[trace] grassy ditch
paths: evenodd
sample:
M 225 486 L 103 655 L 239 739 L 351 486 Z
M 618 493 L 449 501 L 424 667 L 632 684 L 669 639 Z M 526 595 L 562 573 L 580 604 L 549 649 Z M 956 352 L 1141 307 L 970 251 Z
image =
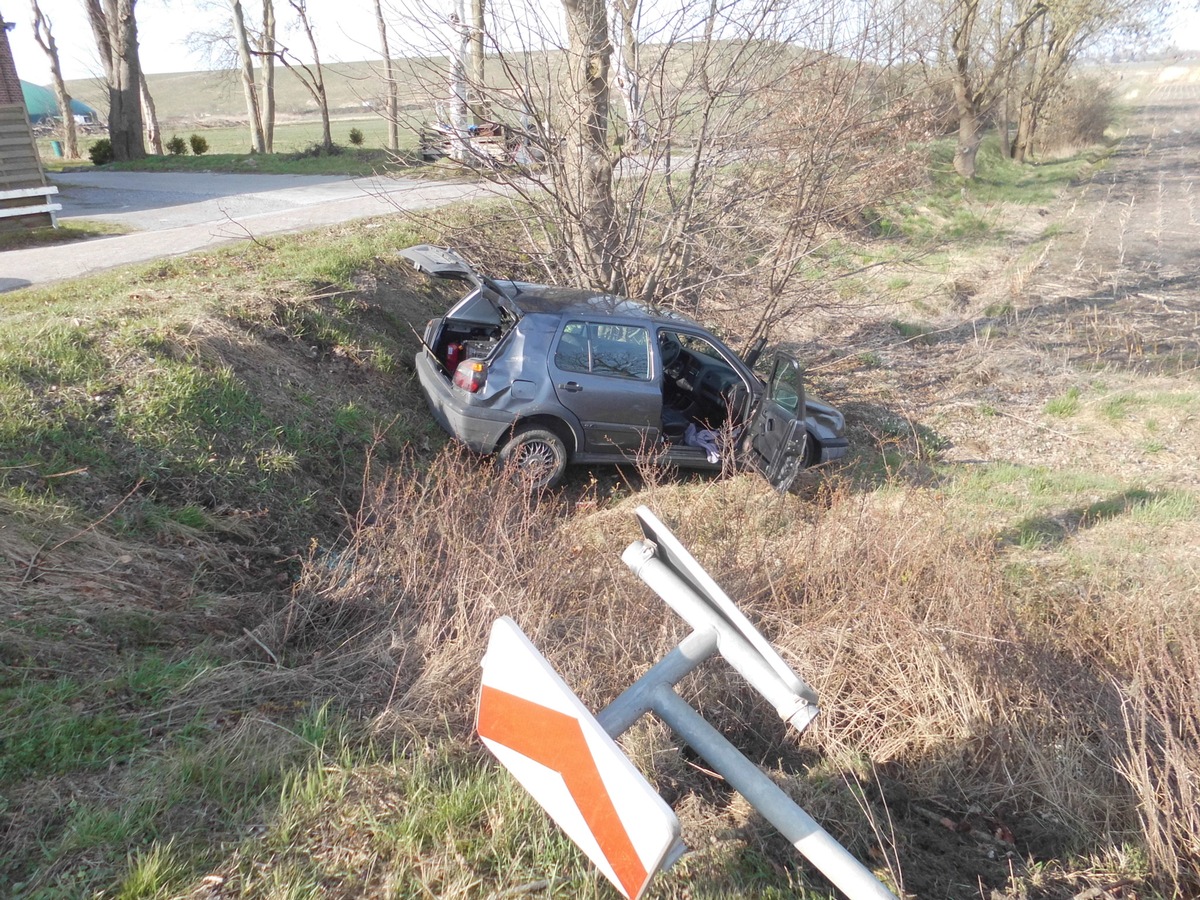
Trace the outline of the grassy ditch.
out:
M 619 564 L 619 551 L 637 536 L 632 508 L 645 502 L 668 524 L 821 694 L 823 715 L 799 737 L 718 660 L 684 682 L 681 692 L 889 885 L 917 897 L 1071 897 L 1119 884 L 1140 897 L 1192 893 L 1200 870 L 1196 798 L 1200 640 L 1192 604 L 1198 500 L 1184 479 L 1160 478 L 1140 460 L 1170 461 L 1192 443 L 1195 390 L 1177 381 L 1114 373 L 1009 390 L 1019 311 L 1027 245 L 1009 246 L 1018 224 L 1042 235 L 1040 185 L 1014 185 L 987 211 L 988 225 L 969 241 L 931 249 L 921 234 L 847 235 L 826 245 L 842 302 L 791 323 L 784 338 L 806 354 L 814 387 L 846 411 L 855 451 L 845 466 L 805 474 L 798 494 L 778 497 L 755 475 L 681 479 L 649 467 L 576 473 L 560 493 L 532 499 L 443 441 L 412 382 L 413 326 L 444 310 L 449 297 L 394 263 L 393 250 L 425 236 L 384 221 L 262 242 L 47 289 L 7 294 L 0 350 L 0 474 L 0 893 L 21 897 L 613 896 L 607 884 L 472 739 L 479 658 L 494 617 L 512 615 L 591 708 L 599 709 L 685 634 L 682 623 Z M 766 823 L 660 724 L 644 719 L 622 739 L 628 753 L 679 813 L 691 852 L 653 887 L 654 897 L 828 897 L 829 887 Z M 959 291 L 989 258 L 1002 296 Z M 984 432 L 1009 451 L 961 458 Z M 466 212 L 443 225 L 450 234 L 479 222 Z

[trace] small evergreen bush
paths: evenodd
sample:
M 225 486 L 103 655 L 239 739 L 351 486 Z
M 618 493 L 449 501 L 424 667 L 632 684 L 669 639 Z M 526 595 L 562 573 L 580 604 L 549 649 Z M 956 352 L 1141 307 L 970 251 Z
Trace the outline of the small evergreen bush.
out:
M 188 145 L 184 138 L 174 134 L 165 146 L 170 155 L 175 156 L 186 155 L 188 149 Z
M 193 133 L 188 140 L 193 154 L 199 156 L 207 152 L 209 148 L 208 141 L 203 136 Z
M 93 164 L 97 166 L 105 165 L 114 161 L 114 153 L 111 139 L 107 138 L 101 138 L 92 143 L 88 152 L 89 157 Z
M 359 128 L 355 127 L 350 130 L 348 137 L 350 144 L 356 147 L 361 146 L 364 141 L 364 136 L 362 131 Z

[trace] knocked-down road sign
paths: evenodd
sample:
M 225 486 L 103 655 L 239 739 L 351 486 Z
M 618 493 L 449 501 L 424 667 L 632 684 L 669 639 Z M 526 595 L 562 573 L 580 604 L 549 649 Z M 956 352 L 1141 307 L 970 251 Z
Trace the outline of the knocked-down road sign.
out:
M 817 693 L 794 672 L 676 538 L 646 507 L 636 510 L 645 538 L 629 545 L 622 557 L 630 569 L 690 625 L 693 631 L 594 718 L 510 618 L 495 622 L 485 658 L 477 727 L 486 745 L 627 898 L 639 897 L 657 870 L 670 865 L 683 853 L 678 820 L 612 740 L 649 711 L 660 717 L 851 900 L 896 900 L 892 893 L 781 789 L 675 692 L 675 685 L 716 653 L 724 657 L 775 709 L 780 717 L 800 732 L 818 715 Z
M 495 621 L 483 665 L 483 677 L 476 728 L 485 744 L 625 897 L 639 898 L 656 872 L 682 853 L 677 817 L 547 662 L 511 618 L 503 617 Z

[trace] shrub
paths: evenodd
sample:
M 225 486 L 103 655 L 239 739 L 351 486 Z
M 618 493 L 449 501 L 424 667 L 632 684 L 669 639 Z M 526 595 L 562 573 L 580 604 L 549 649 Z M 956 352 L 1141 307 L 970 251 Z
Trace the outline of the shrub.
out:
M 207 141 L 204 137 L 197 134 L 192 134 L 189 139 L 189 143 L 192 151 L 197 156 L 202 155 L 208 151 L 209 146 Z
M 181 136 L 175 135 L 166 143 L 166 148 L 169 154 L 173 156 L 186 155 L 188 148 L 187 142 Z
M 114 153 L 111 140 L 108 138 L 101 138 L 92 143 L 88 151 L 89 157 L 93 164 L 97 166 L 105 165 L 114 161 Z
M 350 130 L 348 137 L 350 144 L 356 147 L 361 146 L 364 141 L 364 137 L 363 133 L 359 128 L 355 127 Z
M 319 143 L 314 143 L 301 150 L 288 155 L 288 159 L 294 161 L 304 159 L 337 156 L 342 155 L 345 151 L 342 146 L 335 144 L 326 147 Z
M 1072 151 L 1077 148 L 1102 142 L 1105 131 L 1113 121 L 1114 99 L 1112 88 L 1098 78 L 1078 77 L 1069 82 L 1048 105 L 1037 133 L 1040 152 Z

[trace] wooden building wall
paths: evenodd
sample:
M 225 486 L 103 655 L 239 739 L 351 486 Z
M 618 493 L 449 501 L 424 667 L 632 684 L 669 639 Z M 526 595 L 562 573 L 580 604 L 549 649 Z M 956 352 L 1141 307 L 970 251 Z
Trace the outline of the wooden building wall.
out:
M 0 16 L 0 230 L 54 224 L 54 211 L 60 207 L 48 201 L 57 188 L 48 186 L 25 107 L 22 93 L 4 23 Z

